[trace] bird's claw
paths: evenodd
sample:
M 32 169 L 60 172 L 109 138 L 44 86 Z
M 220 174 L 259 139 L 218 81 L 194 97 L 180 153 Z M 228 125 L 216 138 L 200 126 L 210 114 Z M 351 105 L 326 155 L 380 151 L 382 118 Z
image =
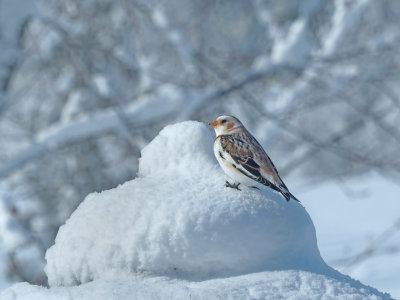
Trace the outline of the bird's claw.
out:
M 236 183 L 235 185 L 235 183 L 231 184 L 230 182 L 226 181 L 225 184 L 226 187 L 228 187 L 236 189 L 240 191 L 242 190 L 239 188 L 240 183 Z

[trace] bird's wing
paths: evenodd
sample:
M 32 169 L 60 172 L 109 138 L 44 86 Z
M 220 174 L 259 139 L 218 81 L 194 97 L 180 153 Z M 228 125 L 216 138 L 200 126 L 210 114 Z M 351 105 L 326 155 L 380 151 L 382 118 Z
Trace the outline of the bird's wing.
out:
M 246 131 L 240 132 L 242 133 L 221 136 L 220 141 L 221 146 L 225 153 L 224 158 L 234 165 L 244 175 L 256 181 L 277 191 L 288 201 L 292 198 L 299 202 L 299 201 L 296 197 L 292 195 L 280 177 L 273 163 L 262 147 L 252 135 Z
M 240 172 L 258 182 L 268 186 L 274 189 L 280 190 L 279 187 L 282 186 L 281 181 L 277 172 L 270 159 L 260 145 L 251 141 L 252 137 L 249 137 L 242 134 L 237 134 L 233 135 L 223 135 L 220 139 L 221 146 L 225 153 L 227 154 L 225 158 L 232 163 L 235 163 Z

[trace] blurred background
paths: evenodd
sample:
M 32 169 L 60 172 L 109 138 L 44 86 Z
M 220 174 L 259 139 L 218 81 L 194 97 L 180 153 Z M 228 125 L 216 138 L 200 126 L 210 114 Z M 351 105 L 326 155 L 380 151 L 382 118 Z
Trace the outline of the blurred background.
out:
M 321 253 L 326 262 L 346 274 L 400 298 L 400 128 L 400 1 L 394 0 L 274 0 L 192 0 L 0 0 L 0 289 L 18 281 L 46 284 L 44 270 L 46 249 L 53 244 L 58 229 L 88 193 L 112 188 L 136 176 L 140 151 L 165 125 L 191 119 L 207 122 L 222 114 L 234 114 L 245 124 L 267 150 L 291 191 L 300 199 L 314 221 Z

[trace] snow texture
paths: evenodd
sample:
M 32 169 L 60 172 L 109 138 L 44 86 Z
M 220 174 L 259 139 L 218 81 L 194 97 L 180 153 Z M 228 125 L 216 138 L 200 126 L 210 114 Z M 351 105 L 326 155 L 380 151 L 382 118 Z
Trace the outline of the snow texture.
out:
M 283 298 L 300 299 L 388 299 L 388 295 L 379 292 L 333 270 L 320 257 L 313 223 L 302 205 L 294 201 L 287 202 L 278 194 L 273 191 L 261 191 L 243 187 L 242 192 L 224 186 L 225 176 L 213 156 L 213 134 L 204 124 L 190 121 L 168 126 L 142 151 L 137 178 L 114 189 L 89 195 L 60 229 L 54 245 L 46 253 L 47 264 L 45 269 L 51 288 L 34 287 L 25 283 L 14 285 L 1 295 L 0 299 L 60 299 L 68 295 L 68 299 L 217 299 L 279 299 Z
M 17 284 L 7 290 L 0 296 L 1 300 L 29 300 L 58 299 L 79 300 L 84 299 L 88 300 L 133 299 L 190 299 L 194 300 L 215 299 L 277 299 L 306 300 L 310 299 L 321 300 L 343 299 L 352 300 L 385 299 L 385 297 L 373 294 L 370 289 L 360 285 L 356 287 L 347 282 L 339 281 L 325 276 L 304 271 L 290 270 L 286 271 L 269 271 L 227 278 L 220 278 L 197 282 L 162 277 L 126 276 L 116 276 L 102 279 L 74 287 L 55 287 L 48 289 L 43 287 L 33 286 L 26 283 Z
M 267 191 L 267 195 L 251 188 L 240 191 L 224 187 L 224 176 L 213 155 L 212 134 L 202 123 L 186 122 L 166 127 L 142 152 L 139 164 L 139 177 L 112 190 L 89 195 L 58 233 L 55 245 L 46 252 L 47 265 L 45 270 L 51 285 L 73 285 L 101 278 L 104 273 L 122 269 L 133 273 L 144 272 L 154 275 L 165 275 L 198 279 L 244 274 L 258 271 L 281 269 L 300 269 L 321 272 L 327 269 L 319 254 L 313 224 L 303 207 L 294 201 L 286 203 L 279 194 Z

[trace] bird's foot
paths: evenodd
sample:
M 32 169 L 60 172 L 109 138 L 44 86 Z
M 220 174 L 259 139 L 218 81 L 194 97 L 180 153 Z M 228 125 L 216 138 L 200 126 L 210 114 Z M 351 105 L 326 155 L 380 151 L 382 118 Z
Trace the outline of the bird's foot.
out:
M 239 187 L 240 183 L 235 183 L 231 184 L 230 182 L 226 181 L 225 184 L 226 187 L 228 187 L 236 189 L 240 191 L 241 189 Z

